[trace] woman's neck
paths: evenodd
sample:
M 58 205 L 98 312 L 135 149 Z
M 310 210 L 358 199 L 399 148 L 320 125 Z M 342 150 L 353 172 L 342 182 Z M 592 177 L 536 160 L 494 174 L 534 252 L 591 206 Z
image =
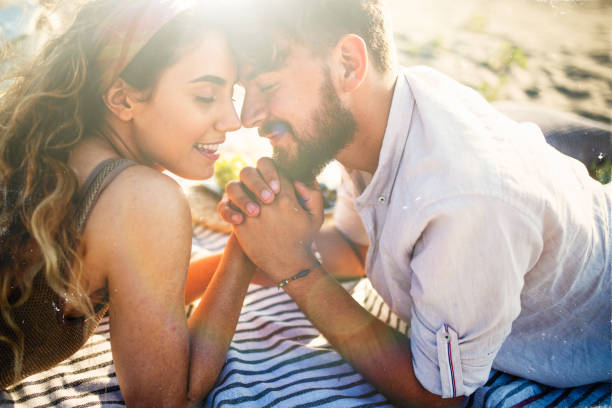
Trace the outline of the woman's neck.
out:
M 119 129 L 111 124 L 107 124 L 103 129 L 94 133 L 93 137 L 97 138 L 105 144 L 119 157 L 126 158 L 145 165 L 151 166 L 152 164 L 148 158 L 144 157 L 144 155 L 135 148 L 131 142 L 130 129 L 126 129 L 127 126 L 120 126 Z

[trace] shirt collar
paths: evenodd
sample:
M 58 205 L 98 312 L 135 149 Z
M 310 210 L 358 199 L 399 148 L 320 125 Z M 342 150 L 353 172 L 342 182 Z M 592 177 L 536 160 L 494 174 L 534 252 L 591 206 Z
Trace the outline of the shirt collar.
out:
M 403 155 L 412 120 L 412 115 L 415 101 L 404 73 L 400 72 L 396 82 L 386 128 L 379 157 L 378 166 L 371 181 L 356 200 L 356 207 L 388 203 L 391 195 L 401 159 Z

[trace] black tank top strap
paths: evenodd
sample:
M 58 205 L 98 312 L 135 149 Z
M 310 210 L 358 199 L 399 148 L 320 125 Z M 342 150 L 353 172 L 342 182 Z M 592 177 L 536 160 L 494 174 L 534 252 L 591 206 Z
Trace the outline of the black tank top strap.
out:
M 111 158 L 104 161 L 97 165 L 86 180 L 81 190 L 80 199 L 80 205 L 76 220 L 76 225 L 80 235 L 94 206 L 101 193 L 116 176 L 118 176 L 124 169 L 139 164 L 131 160 L 120 158 Z

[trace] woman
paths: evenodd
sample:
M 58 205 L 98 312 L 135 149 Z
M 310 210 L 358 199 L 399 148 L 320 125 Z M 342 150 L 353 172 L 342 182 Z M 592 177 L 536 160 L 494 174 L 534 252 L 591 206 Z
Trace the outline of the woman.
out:
M 164 169 L 188 179 L 210 178 L 225 133 L 241 126 L 231 100 L 237 70 L 219 25 L 202 13 L 183 11 L 172 2 L 161 0 L 96 0 L 84 6 L 69 29 L 47 45 L 33 65 L 16 78 L 3 97 L 0 112 L 0 306 L 0 389 L 56 364 L 74 353 L 86 340 L 107 310 L 110 314 L 110 333 L 114 362 L 122 394 L 128 406 L 182 406 L 202 398 L 213 385 L 222 367 L 253 269 L 232 236 L 210 285 L 204 278 L 196 290 L 187 288 L 191 295 L 208 286 L 201 302 L 188 321 L 183 310 L 191 244 L 191 216 L 184 194 L 175 182 L 160 172 Z

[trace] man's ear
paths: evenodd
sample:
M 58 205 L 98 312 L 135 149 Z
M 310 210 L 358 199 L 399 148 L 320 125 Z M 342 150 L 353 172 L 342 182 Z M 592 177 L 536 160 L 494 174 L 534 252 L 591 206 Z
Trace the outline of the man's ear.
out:
M 367 46 L 364 40 L 360 36 L 353 34 L 347 34 L 340 39 L 337 44 L 336 49 L 340 64 L 340 72 L 341 74 L 339 79 L 342 91 L 350 92 L 358 88 L 366 77 L 369 62 L 368 55 Z
M 128 84 L 123 79 L 117 79 L 106 93 L 103 95 L 103 99 L 108 109 L 120 120 L 126 122 L 132 120 L 134 112 L 134 104 L 136 101 L 134 97 L 133 92 Z

